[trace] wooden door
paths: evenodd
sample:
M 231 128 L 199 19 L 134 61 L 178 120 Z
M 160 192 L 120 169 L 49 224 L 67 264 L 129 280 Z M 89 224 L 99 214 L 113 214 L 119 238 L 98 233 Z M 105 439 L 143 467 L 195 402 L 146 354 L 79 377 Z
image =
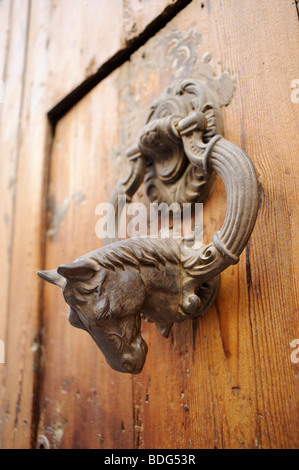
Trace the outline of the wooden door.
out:
M 106 6 L 107 21 L 103 37 L 90 38 L 85 58 L 80 52 L 84 35 L 69 42 L 69 52 L 78 56 L 73 65 L 65 52 L 65 64 L 55 71 L 60 52 L 57 30 L 72 29 L 70 20 L 61 21 L 63 7 L 47 1 L 42 7 L 33 1 L 28 7 L 26 18 L 17 16 L 13 3 L 5 11 L 8 18 L 23 27 L 27 40 L 19 75 L 25 74 L 19 92 L 19 107 L 10 119 L 9 135 L 17 144 L 13 160 L 3 125 L 1 139 L 5 143 L 1 184 L 4 190 L 1 239 L 4 259 L 2 288 L 5 307 L 1 320 L 0 337 L 6 341 L 6 362 L 0 366 L 2 390 L 0 399 L 2 447 L 99 448 L 109 449 L 210 448 L 298 448 L 298 390 L 299 364 L 295 349 L 299 338 L 298 311 L 299 274 L 298 241 L 298 99 L 295 91 L 298 56 L 296 44 L 298 18 L 295 2 L 193 0 L 189 2 L 120 2 L 125 8 L 125 15 L 119 19 L 114 8 Z M 150 348 L 142 373 L 134 376 L 113 371 L 87 334 L 70 326 L 67 321 L 67 307 L 58 288 L 38 282 L 35 272 L 38 268 L 52 269 L 100 246 L 102 241 L 96 236 L 97 205 L 108 200 L 117 180 L 128 173 L 124 150 L 135 143 L 150 106 L 175 79 L 196 77 L 203 73 L 215 80 L 231 100 L 222 110 L 225 137 L 245 150 L 254 164 L 262 190 L 261 204 L 255 229 L 238 265 L 228 268 L 221 276 L 221 286 L 216 302 L 204 318 L 174 325 L 169 339 L 164 339 L 152 324 L 142 323 L 142 335 Z M 226 208 L 226 196 L 223 184 L 217 179 L 209 201 L 204 206 L 205 241 L 209 241 L 223 220 Z M 83 17 L 95 36 L 99 19 L 90 8 Z M 10 164 L 17 180 L 8 191 Z M 136 201 L 148 201 L 142 186 L 135 197 Z M 38 72 L 36 53 L 43 59 L 44 72 Z M 9 64 L 18 65 L 6 58 L 5 73 L 9 84 Z M 113 31 L 119 31 L 119 39 L 108 28 L 110 19 L 114 21 Z M 104 2 L 93 1 L 93 8 L 101 9 Z M 83 20 L 79 19 L 75 26 L 79 31 Z M 39 37 L 41 24 L 47 33 Z M 10 45 L 17 41 L 10 32 Z M 7 112 L 3 107 L 2 123 Z

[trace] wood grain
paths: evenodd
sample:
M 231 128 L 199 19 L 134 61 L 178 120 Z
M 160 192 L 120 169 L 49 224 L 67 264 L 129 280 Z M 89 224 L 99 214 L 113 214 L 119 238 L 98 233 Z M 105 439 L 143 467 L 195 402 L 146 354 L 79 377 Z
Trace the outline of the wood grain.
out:
M 96 11 L 90 7 L 81 14 L 83 2 L 70 13 L 72 21 L 65 20 L 68 2 L 38 1 L 24 2 L 22 11 L 16 3 L 3 0 L 0 5 L 0 22 L 11 26 L 0 30 L 0 43 L 6 52 L 0 63 L 0 71 L 7 85 L 5 103 L 1 106 L 0 212 L 1 292 L 0 339 L 5 339 L 7 364 L 0 364 L 1 447 L 6 448 L 50 447 L 62 448 L 297 448 L 299 444 L 298 427 L 298 364 L 291 362 L 291 341 L 299 336 L 298 311 L 299 256 L 298 243 L 298 104 L 291 102 L 291 81 L 297 77 L 298 52 L 296 46 L 298 22 L 296 7 L 291 2 L 265 1 L 236 2 L 232 0 L 193 1 L 132 56 L 130 60 L 107 77 L 58 122 L 53 143 L 46 113 L 61 98 L 147 26 L 171 2 L 120 2 L 126 13 L 111 15 L 102 28 L 98 27 L 103 2 L 93 2 Z M 257 225 L 239 264 L 226 270 L 221 277 L 221 288 L 215 304 L 205 318 L 176 325 L 168 340 L 162 338 L 153 325 L 142 323 L 142 335 L 150 348 L 143 372 L 134 378 L 112 371 L 90 338 L 69 325 L 66 318 L 67 309 L 57 288 L 40 284 L 35 273 L 38 268 L 52 268 L 99 246 L 100 242 L 95 235 L 96 204 L 107 201 L 117 179 L 126 174 L 125 149 L 135 142 L 150 105 L 173 79 L 198 75 L 202 56 L 208 51 L 212 56 L 211 64 L 216 74 L 227 70 L 236 82 L 232 102 L 222 110 L 225 137 L 244 149 L 254 163 L 262 189 L 262 199 Z M 224 185 L 217 179 L 211 198 L 204 208 L 205 241 L 209 241 L 224 219 L 226 203 Z M 118 34 L 110 40 L 106 29 L 112 30 L 111 21 Z M 147 201 L 142 187 L 135 200 Z
M 131 377 L 119 374 L 107 367 L 105 360 L 88 336 L 70 326 L 66 316 L 67 309 L 61 294 L 53 285 L 45 286 L 43 345 L 45 349 L 43 381 L 40 398 L 41 416 L 39 427 L 39 443 L 43 442 L 43 438 L 47 439 L 51 448 L 99 448 L 103 447 L 128 448 L 132 446 L 133 425 L 132 420 L 132 392 Z M 118 139 L 118 128 L 110 123 L 117 120 L 118 111 L 117 100 L 118 91 L 109 80 L 101 86 L 95 100 L 88 96 L 71 112 L 57 126 L 51 159 L 49 205 L 49 217 L 46 248 L 46 268 L 53 268 L 65 261 L 70 261 L 102 244 L 95 234 L 95 226 L 98 218 L 95 214 L 95 208 L 101 201 L 105 201 L 113 187 L 113 176 L 107 155 Z M 106 114 L 98 103 L 104 103 L 109 96 L 109 110 Z M 71 418 L 75 411 L 76 420 Z
M 51 104 L 48 111 L 83 82 L 91 77 L 107 63 L 134 42 L 157 17 L 167 17 L 170 9 L 180 4 L 183 0 L 154 0 L 142 2 L 138 0 L 114 0 L 113 5 L 107 1 L 95 0 L 88 1 L 84 0 L 79 0 L 75 2 L 68 0 L 59 1 L 55 0 L 45 0 L 49 7 L 49 21 L 47 25 L 48 40 L 47 45 L 49 49 L 48 61 L 49 74 L 47 80 L 48 89 L 51 97 Z
M 9 338 L 12 334 L 10 320 L 8 316 L 11 309 L 11 297 L 10 292 L 13 276 L 12 272 L 13 242 L 15 223 L 15 213 L 18 165 L 20 158 L 21 124 L 20 120 L 24 109 L 24 78 L 26 63 L 29 10 L 29 2 L 25 1 L 23 5 L 23 10 L 19 10 L 17 3 L 5 1 L 1 5 L 1 44 L 3 53 L 0 73 L 5 87 L 4 101 L 0 106 L 1 127 L 0 132 L 1 153 L 0 164 L 0 185 L 1 189 L 0 210 L 0 275 L 1 279 L 0 288 L 1 303 L 0 326 L 0 337 L 5 343 L 5 364 L 0 364 L 0 379 L 1 387 L 0 402 L 1 444 L 6 441 L 4 428 L 9 420 L 12 424 L 12 437 L 14 428 L 22 426 L 22 432 L 26 433 L 28 428 L 24 421 L 20 425 L 19 418 L 20 399 L 24 373 L 22 344 L 20 350 L 13 353 L 14 358 L 11 357 L 9 346 Z M 7 379 L 12 379 L 12 386 L 16 394 L 16 399 L 12 408 L 6 400 L 7 387 L 6 387 Z M 11 364 L 15 359 L 18 364 Z M 15 370 L 14 374 L 10 375 L 11 370 Z M 28 416 L 29 424 L 30 428 L 30 416 Z
M 143 335 L 149 346 L 149 352 L 143 372 L 132 379 L 133 417 L 132 433 L 125 445 L 140 448 L 275 448 L 297 447 L 298 443 L 298 391 L 296 365 L 290 361 L 290 341 L 298 335 L 297 304 L 298 281 L 295 227 L 299 225 L 295 208 L 298 189 L 295 154 L 296 122 L 291 114 L 298 111 L 290 101 L 290 83 L 295 74 L 295 52 L 291 31 L 295 32 L 297 18 L 295 9 L 287 5 L 282 19 L 279 2 L 266 3 L 198 2 L 194 1 L 132 57 L 130 63 L 124 65 L 95 89 L 77 106 L 59 124 L 59 136 L 63 135 L 68 155 L 76 137 L 68 137 L 72 121 L 89 132 L 73 150 L 71 165 L 75 165 L 75 154 L 85 153 L 93 139 L 105 129 L 97 158 L 94 153 L 90 161 L 107 162 L 118 176 L 125 148 L 133 143 L 150 104 L 173 79 L 197 73 L 199 60 L 206 51 L 212 54 L 212 65 L 217 73 L 227 69 L 235 78 L 236 92 L 230 105 L 223 110 L 224 135 L 247 151 L 256 167 L 263 193 L 258 223 L 239 264 L 223 272 L 221 288 L 216 304 L 205 318 L 175 326 L 168 341 L 162 338 L 152 325 L 143 324 Z M 225 211 L 225 191 L 219 180 L 214 188 L 213 197 L 205 206 L 204 218 L 207 240 L 221 225 Z M 67 173 L 71 181 L 76 181 L 75 168 L 68 170 L 57 161 L 50 180 L 58 192 Z M 58 239 L 55 245 L 47 244 L 47 267 L 57 260 L 58 246 L 65 252 L 67 243 Z M 46 366 L 44 381 L 48 392 L 50 383 L 63 381 L 61 376 Z M 47 328 L 54 328 L 53 310 L 48 295 L 45 303 Z M 91 440 L 86 443 L 113 449 L 120 442 L 115 434 L 101 444 Z M 101 387 L 101 402 L 108 410 L 113 387 L 106 395 Z M 95 115 L 93 121 L 89 112 L 94 103 L 102 103 L 102 113 Z M 53 409 L 49 405 L 44 413 L 45 422 L 54 422 Z M 75 235 L 75 245 L 81 254 L 79 238 L 86 229 L 81 225 Z M 118 376 L 118 387 L 129 389 L 127 377 Z M 70 236 L 71 229 L 64 220 L 59 233 Z M 114 178 L 112 174 L 103 172 L 103 181 L 108 187 Z M 98 188 L 87 190 L 91 198 L 102 193 Z M 81 377 L 83 364 L 77 363 L 75 375 Z M 109 139 L 111 128 L 117 128 L 119 135 Z M 88 171 L 82 158 L 79 173 Z M 70 422 L 66 427 L 71 435 L 75 432 Z M 90 245 L 81 248 L 93 248 L 98 245 L 90 239 Z M 74 214 L 72 223 L 85 218 Z M 91 422 L 90 433 L 95 433 L 96 423 Z M 117 402 L 118 414 L 122 412 L 122 402 Z M 47 392 L 48 403 L 53 403 L 53 397 Z M 115 374 L 102 365 L 107 375 Z M 273 27 L 279 40 L 274 42 Z M 182 55 L 183 46 L 190 52 Z M 145 200 L 141 189 L 138 198 Z M 255 54 L 243 53 L 254 49 Z M 109 425 L 114 431 L 113 418 Z M 76 333 L 68 332 L 70 339 Z M 63 440 L 61 446 L 70 444 Z
M 6 448 L 27 448 L 36 445 L 36 434 L 39 417 L 39 405 L 40 371 L 42 319 L 40 315 L 42 305 L 41 285 L 36 276 L 36 270 L 44 264 L 45 204 L 47 189 L 48 160 L 52 137 L 47 113 L 57 102 L 122 48 L 126 48 L 129 31 L 133 40 L 155 17 L 167 10 L 168 2 L 150 2 L 151 6 L 144 17 L 141 9 L 136 10 L 138 27 L 133 27 L 136 20 L 129 2 L 119 2 L 120 8 L 112 9 L 107 2 L 96 1 L 59 2 L 52 0 L 35 0 L 19 2 L 15 0 L 3 0 L 0 4 L 0 44 L 2 53 L 0 59 L 0 78 L 5 83 L 5 102 L 0 105 L 1 128 L 0 133 L 1 154 L 0 165 L 0 185 L 1 191 L 0 214 L 1 294 L 0 339 L 5 341 L 5 364 L 0 364 L 0 376 L 1 390 L 0 399 L 1 447 Z M 99 27 L 99 20 L 107 17 L 106 26 Z
M 256 228 L 239 265 L 228 269 L 222 276 L 221 289 L 215 306 L 203 320 L 176 326 L 173 331 L 172 344 L 166 344 L 151 331 L 148 360 L 142 373 L 135 381 L 135 409 L 138 409 L 139 434 L 135 444 L 141 447 L 257 448 L 298 447 L 298 373 L 290 358 L 290 341 L 298 335 L 298 295 L 297 250 L 295 249 L 294 224 L 298 227 L 298 219 L 294 212 L 298 192 L 297 163 L 293 158 L 298 152 L 298 120 L 294 119 L 294 113 L 298 114 L 298 109 L 290 100 L 290 83 L 296 72 L 295 65 L 298 54 L 294 48 L 297 24 L 296 12 L 291 4 L 285 7 L 282 17 L 279 2 L 268 3 L 208 2 L 193 2 L 139 53 L 146 56 L 149 70 L 155 61 L 153 44 L 171 37 L 173 30 L 185 37 L 193 28 L 202 33 L 198 47 L 198 57 L 207 51 L 212 52 L 214 69 L 219 65 L 236 77 L 236 92 L 231 103 L 223 112 L 225 137 L 240 145 L 250 156 L 257 170 L 263 193 L 262 203 Z M 215 187 L 213 199 L 205 206 L 204 219 L 209 239 L 223 216 L 223 190 Z

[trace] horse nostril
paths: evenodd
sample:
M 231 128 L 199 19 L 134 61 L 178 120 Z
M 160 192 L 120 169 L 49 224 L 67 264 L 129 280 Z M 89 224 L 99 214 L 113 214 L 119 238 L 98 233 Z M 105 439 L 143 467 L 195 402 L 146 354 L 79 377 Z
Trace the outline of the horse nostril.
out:
M 145 359 L 147 352 L 147 346 L 141 336 L 139 336 L 131 343 L 130 348 L 128 346 L 123 353 L 120 358 L 120 363 L 121 371 L 127 373 L 136 374 L 140 373 L 144 364 Z

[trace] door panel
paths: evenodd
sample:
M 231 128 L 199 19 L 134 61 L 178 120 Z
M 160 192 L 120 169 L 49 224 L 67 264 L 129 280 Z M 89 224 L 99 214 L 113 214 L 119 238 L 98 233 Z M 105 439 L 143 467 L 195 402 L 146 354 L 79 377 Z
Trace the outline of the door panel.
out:
M 55 295 L 54 286 L 45 286 L 44 315 L 44 338 L 45 356 L 43 390 L 41 404 L 41 413 L 39 443 L 43 443 L 46 436 L 52 448 L 63 447 L 68 448 L 131 447 L 133 435 L 132 408 L 132 388 L 130 376 L 123 376 L 110 370 L 102 356 L 87 334 L 70 326 L 66 316 L 67 310 L 61 295 Z M 112 174 L 107 156 L 118 139 L 118 126 L 111 123 L 118 120 L 117 89 L 113 87 L 110 79 L 97 88 L 97 99 L 91 99 L 94 94 L 87 97 L 57 125 L 51 158 L 49 197 L 49 220 L 47 234 L 46 265 L 54 267 L 64 261 L 70 261 L 99 245 L 99 241 L 94 234 L 96 205 L 107 198 L 113 186 Z M 103 112 L 102 104 L 108 99 L 110 106 L 108 112 Z
M 48 18 L 40 21 L 40 27 L 44 28 L 47 35 L 46 49 L 49 49 L 49 75 L 47 79 L 47 84 L 51 93 L 52 101 L 50 107 L 52 107 L 84 82 L 91 79 L 100 69 L 105 67 L 137 40 L 141 36 L 145 34 L 146 28 L 151 27 L 151 23 L 161 17 L 170 15 L 184 2 L 180 0 L 171 1 L 167 0 L 152 0 L 144 2 L 133 0 L 114 0 L 113 5 L 109 1 L 87 0 L 76 0 L 75 4 L 70 0 L 57 1 L 53 0 L 44 0 L 43 8 L 48 9 Z M 33 13 L 40 8 L 38 1 L 34 0 L 32 6 Z
M 203 2 L 193 1 L 132 56 L 131 60 L 120 67 L 99 84 L 58 123 L 52 148 L 48 205 L 49 219 L 46 243 L 46 269 L 52 268 L 100 246 L 101 242 L 95 235 L 96 205 L 107 200 L 118 178 L 126 175 L 125 149 L 135 142 L 150 105 L 174 79 L 198 75 L 203 72 L 202 58 L 207 51 L 212 57 L 210 64 L 217 76 L 226 70 L 234 80 L 235 92 L 230 104 L 222 110 L 225 137 L 246 151 L 254 163 L 262 189 L 262 200 L 256 227 L 239 264 L 228 269 L 221 275 L 221 288 L 215 304 L 204 318 L 175 325 L 168 340 L 161 337 L 153 325 L 143 323 L 142 334 L 150 349 L 143 371 L 138 376 L 122 375 L 111 370 L 90 338 L 81 331 L 70 327 L 66 320 L 66 307 L 56 287 L 45 285 L 43 325 L 44 369 L 40 399 L 41 413 L 39 436 L 46 436 L 51 447 L 156 448 L 262 448 L 296 447 L 298 443 L 298 366 L 291 361 L 291 341 L 298 336 L 298 252 L 296 245 L 298 177 L 295 138 L 298 125 L 293 115 L 299 110 L 290 100 L 290 83 L 295 76 L 296 52 L 293 36 L 297 27 L 296 11 L 293 5 L 277 2 Z M 210 199 L 204 208 L 205 240 L 210 240 L 212 235 L 221 225 L 226 209 L 226 196 L 222 182 L 217 180 Z M 142 187 L 135 200 L 147 201 Z
M 44 264 L 45 217 L 45 202 L 47 198 L 48 170 L 52 135 L 52 131 L 47 114 L 59 100 L 66 98 L 79 86 L 83 84 L 101 69 L 107 73 L 117 65 L 120 57 L 129 56 L 130 47 L 137 41 L 144 40 L 177 11 L 185 5 L 185 1 L 149 1 L 144 9 L 141 1 L 137 7 L 136 2 L 118 0 L 119 8 L 103 0 L 78 1 L 35 0 L 27 1 L 1 0 L 0 5 L 0 121 L 0 188 L 1 192 L 0 213 L 0 268 L 1 286 L 0 339 L 5 345 L 5 364 L 0 363 L 0 444 L 2 448 L 26 448 L 36 446 L 36 435 L 39 419 L 39 393 L 42 382 L 40 374 L 43 359 L 41 339 L 43 316 L 43 304 L 42 285 L 35 272 Z M 4 98 L 2 94 L 4 84 Z
M 5 364 L 0 364 L 0 434 L 2 448 L 50 447 L 57 448 L 298 448 L 298 388 L 299 366 L 293 340 L 299 339 L 298 308 L 299 259 L 298 238 L 298 95 L 291 90 L 297 78 L 298 50 L 298 16 L 295 2 L 256 0 L 240 2 L 232 0 L 119 1 L 119 9 L 101 0 L 65 2 L 31 0 L 22 2 L 3 0 L 0 4 L 0 44 L 4 53 L 0 58 L 0 73 L 5 85 L 5 102 L 0 104 L 0 180 L 1 198 L 0 207 L 1 297 L 0 338 L 5 340 Z M 221 287 L 215 304 L 204 318 L 175 325 L 168 339 L 164 339 L 153 324 L 142 323 L 142 334 L 149 348 L 145 366 L 137 377 L 114 372 L 87 334 L 70 326 L 67 320 L 67 307 L 57 287 L 44 284 L 36 277 L 36 270 L 53 268 L 100 246 L 95 230 L 99 217 L 95 212 L 97 204 L 107 201 L 118 179 L 127 175 L 125 150 L 135 142 L 151 104 L 173 80 L 203 75 L 217 84 L 227 105 L 222 107 L 224 137 L 238 145 L 248 153 L 256 169 L 262 194 L 258 219 L 252 236 L 238 264 L 227 269 L 221 276 Z M 205 243 L 210 241 L 213 234 L 222 224 L 226 208 L 226 194 L 222 182 L 217 178 L 210 199 L 204 206 Z M 78 102 L 77 87 L 87 92 L 86 81 L 95 76 L 98 84 Z M 58 120 L 54 137 L 46 113 L 56 110 L 56 118 L 71 109 Z M 142 185 L 134 200 L 149 203 Z M 59 114 L 55 107 L 65 99 L 67 103 Z

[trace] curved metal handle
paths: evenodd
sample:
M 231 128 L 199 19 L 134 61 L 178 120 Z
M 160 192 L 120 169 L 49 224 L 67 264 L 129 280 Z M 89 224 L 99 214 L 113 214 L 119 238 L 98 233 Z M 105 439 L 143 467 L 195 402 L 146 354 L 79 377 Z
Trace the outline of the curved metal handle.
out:
M 154 322 L 162 334 L 167 337 L 174 322 L 180 322 L 188 318 L 204 314 L 215 300 L 219 285 L 219 274 L 228 266 L 236 263 L 250 236 L 257 217 L 259 202 L 259 187 L 253 166 L 247 155 L 237 146 L 221 136 L 222 130 L 221 115 L 215 92 L 204 83 L 197 80 L 183 80 L 168 88 L 165 94 L 151 108 L 145 124 L 140 133 L 137 144 L 126 153 L 131 163 L 131 171 L 127 179 L 120 181 L 111 195 L 110 201 L 115 211 L 111 215 L 116 226 L 120 215 L 118 203 L 119 196 L 123 196 L 128 203 L 144 180 L 150 202 L 182 203 L 204 202 L 209 194 L 217 172 L 224 182 L 227 194 L 227 211 L 222 228 L 214 234 L 212 242 L 206 246 L 190 245 L 194 233 L 180 239 L 170 238 L 136 238 L 116 241 L 83 256 L 71 263 L 62 265 L 52 271 L 42 271 L 38 273 L 42 278 L 61 287 L 64 297 L 70 308 L 68 318 L 72 326 L 87 330 L 104 354 L 109 365 L 120 372 L 140 373 L 148 350 L 140 331 L 141 317 Z
M 188 157 L 192 163 L 208 172 L 215 171 L 222 177 L 227 193 L 227 209 L 225 218 L 222 228 L 214 234 L 212 243 L 200 250 L 197 257 L 188 255 L 188 249 L 182 249 L 184 253 L 183 257 L 185 270 L 192 276 L 200 275 L 203 283 L 219 274 L 230 265 L 235 264 L 239 261 L 239 257 L 247 243 L 254 227 L 258 213 L 259 201 L 259 188 L 254 168 L 248 156 L 237 146 L 217 134 L 209 143 L 204 152 L 194 153 L 194 134 L 192 137 L 184 135 L 183 127 L 181 127 L 182 136 Z

